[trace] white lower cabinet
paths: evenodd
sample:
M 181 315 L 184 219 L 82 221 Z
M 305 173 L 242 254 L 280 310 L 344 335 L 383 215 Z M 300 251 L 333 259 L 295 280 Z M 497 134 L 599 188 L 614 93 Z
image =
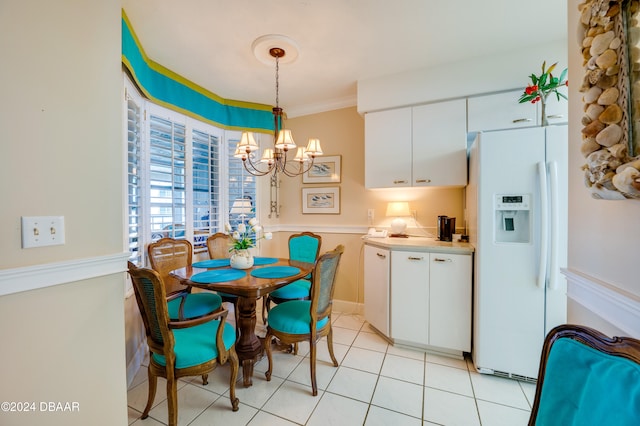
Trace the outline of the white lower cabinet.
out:
M 430 276 L 429 313 L 430 318 L 429 345 L 467 352 L 471 352 L 472 272 L 472 255 L 430 253 Z
M 364 314 L 367 322 L 385 336 L 389 337 L 389 304 L 390 254 L 389 250 L 368 245 L 364 245 Z
M 391 254 L 390 294 L 391 298 L 391 338 L 397 343 L 421 347 L 431 347 L 437 350 L 460 352 L 471 352 L 472 256 L 458 254 L 393 250 Z

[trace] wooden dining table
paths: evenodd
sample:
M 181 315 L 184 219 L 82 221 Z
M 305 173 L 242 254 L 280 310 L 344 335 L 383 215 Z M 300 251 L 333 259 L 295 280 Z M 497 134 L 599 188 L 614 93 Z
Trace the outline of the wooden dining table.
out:
M 183 285 L 230 294 L 238 296 L 237 308 L 238 312 L 238 325 L 241 334 L 236 342 L 236 351 L 243 370 L 243 383 L 246 388 L 252 385 L 252 380 L 254 363 L 263 356 L 264 346 L 262 340 L 256 335 L 255 330 L 257 319 L 256 311 L 257 299 L 264 296 L 273 291 L 306 276 L 313 271 L 314 264 L 282 258 L 256 257 L 252 268 L 244 270 L 233 269 L 229 267 L 228 259 L 213 259 L 197 262 L 190 266 L 174 270 L 170 274 L 180 280 Z

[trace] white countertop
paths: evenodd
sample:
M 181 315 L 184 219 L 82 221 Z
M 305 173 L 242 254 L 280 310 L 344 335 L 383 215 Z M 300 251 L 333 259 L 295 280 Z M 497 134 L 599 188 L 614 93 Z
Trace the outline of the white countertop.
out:
M 474 252 L 474 246 L 466 242 L 450 242 L 440 241 L 434 238 L 418 237 L 410 237 L 406 238 L 391 237 L 381 238 L 365 238 L 364 243 L 368 245 L 395 250 L 450 253 L 465 254 L 470 254 Z

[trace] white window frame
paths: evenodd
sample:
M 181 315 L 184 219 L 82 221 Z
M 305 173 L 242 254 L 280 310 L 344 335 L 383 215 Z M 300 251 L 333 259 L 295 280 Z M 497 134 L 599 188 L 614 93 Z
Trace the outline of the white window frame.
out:
M 124 78 L 125 93 L 124 110 L 125 127 L 123 136 L 125 164 L 128 160 L 127 121 L 127 100 L 132 100 L 141 107 L 142 122 L 140 126 L 141 132 L 141 168 L 139 176 L 141 204 L 141 210 L 139 227 L 141 231 L 137 238 L 139 257 L 143 266 L 147 266 L 146 247 L 152 241 L 150 203 L 150 116 L 157 116 L 185 126 L 185 228 L 184 237 L 195 245 L 194 241 L 193 168 L 193 134 L 194 130 L 206 133 L 218 139 L 219 169 L 219 181 L 220 185 L 219 206 L 216 213 L 218 227 L 217 232 L 224 232 L 224 225 L 229 219 L 229 210 L 231 203 L 229 199 L 229 161 L 240 161 L 229 155 L 228 140 L 239 140 L 241 132 L 237 131 L 227 131 L 156 104 L 141 96 L 136 88 L 125 73 Z M 124 187 L 125 205 L 124 214 L 126 250 L 129 250 L 128 188 Z M 255 182 L 254 205 L 258 216 L 258 186 Z M 195 253 L 206 252 L 206 246 L 200 246 Z M 128 176 L 125 175 L 125 185 L 128 185 Z M 125 174 L 129 170 L 125 165 Z

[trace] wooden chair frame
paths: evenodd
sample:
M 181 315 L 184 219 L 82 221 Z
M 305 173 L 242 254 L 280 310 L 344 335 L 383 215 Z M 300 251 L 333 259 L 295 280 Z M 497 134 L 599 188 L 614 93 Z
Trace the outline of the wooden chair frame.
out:
M 317 261 L 314 269 L 311 294 L 310 314 L 311 318 L 309 334 L 291 334 L 278 331 L 268 326 L 265 338 L 265 345 L 269 366 L 265 374 L 267 381 L 270 381 L 273 369 L 271 341 L 273 336 L 278 338 L 282 344 L 289 345 L 308 340 L 310 344 L 310 366 L 312 389 L 313 396 L 317 396 L 316 364 L 316 351 L 317 341 L 326 336 L 329 354 L 335 368 L 339 365 L 333 351 L 333 340 L 331 318 L 333 298 L 335 287 L 335 281 L 340 258 L 344 250 L 344 245 L 339 245 L 333 250 L 322 255 Z M 325 278 L 331 281 L 322 283 L 324 264 L 337 257 L 335 267 L 330 276 Z M 328 296 L 328 300 L 324 301 L 320 300 L 323 285 L 331 287 Z M 328 317 L 327 324 L 319 330 L 316 325 L 318 321 Z M 325 307 L 319 308 L 320 303 L 325 303 Z
M 640 340 L 627 337 L 615 337 L 611 338 L 596 330 L 585 326 L 569 324 L 565 324 L 556 327 L 550 331 L 546 337 L 542 351 L 534 402 L 529 421 L 529 426 L 535 426 L 540 404 L 542 391 L 545 378 L 547 361 L 553 346 L 560 339 L 567 338 L 575 340 L 583 344 L 606 354 L 627 359 L 640 365 Z
M 230 248 L 232 241 L 231 235 L 219 232 L 209 236 L 206 241 L 207 248 L 210 259 L 223 258 L 230 258 L 229 246 Z M 236 336 L 239 337 L 240 330 L 239 326 L 238 297 L 233 295 L 229 295 L 218 293 L 220 296 L 223 302 L 231 303 L 234 307 L 234 316 L 236 323 Z
M 235 349 L 235 342 L 227 352 L 223 342 L 223 332 L 228 311 L 223 309 L 211 314 L 195 319 L 173 322 L 169 320 L 166 302 L 166 294 L 162 278 L 155 270 L 140 268 L 129 262 L 128 270 L 133 282 L 135 295 L 145 328 L 148 346 L 150 351 L 148 373 L 149 386 L 147 403 L 141 417 L 143 419 L 147 418 L 156 394 L 157 386 L 157 377 L 164 377 L 167 381 L 167 393 L 169 425 L 176 425 L 178 409 L 177 402 L 177 380 L 182 377 L 202 375 L 204 385 L 208 384 L 208 373 L 214 370 L 218 364 L 231 363 L 230 398 L 233 412 L 239 409 L 239 400 L 235 394 L 235 385 L 238 373 L 239 362 Z M 186 368 L 175 368 L 176 357 L 173 350 L 175 341 L 172 329 L 192 327 L 214 320 L 219 320 L 220 324 L 215 337 L 216 346 L 218 350 L 218 358 L 198 365 Z M 153 284 L 154 290 L 153 299 L 144 294 L 142 280 L 148 280 Z M 156 362 L 152 355 L 153 353 L 163 355 L 166 361 L 164 366 Z M 160 332 L 161 340 L 156 332 L 154 334 L 154 329 Z M 153 320 L 154 315 L 157 320 Z
M 300 298 L 296 299 L 286 299 L 275 297 L 270 294 L 263 298 L 262 315 L 263 324 L 266 324 L 271 302 L 278 304 L 291 300 L 308 300 L 309 297 Z M 317 260 L 320 253 L 322 242 L 322 238 L 320 235 L 310 232 L 305 231 L 305 232 L 293 234 L 289 236 L 288 242 L 289 252 L 289 256 L 291 259 L 291 241 L 296 238 L 304 236 L 310 237 L 316 239 L 318 243 L 317 249 L 315 255 L 315 260 Z M 313 273 L 311 279 L 313 279 Z

